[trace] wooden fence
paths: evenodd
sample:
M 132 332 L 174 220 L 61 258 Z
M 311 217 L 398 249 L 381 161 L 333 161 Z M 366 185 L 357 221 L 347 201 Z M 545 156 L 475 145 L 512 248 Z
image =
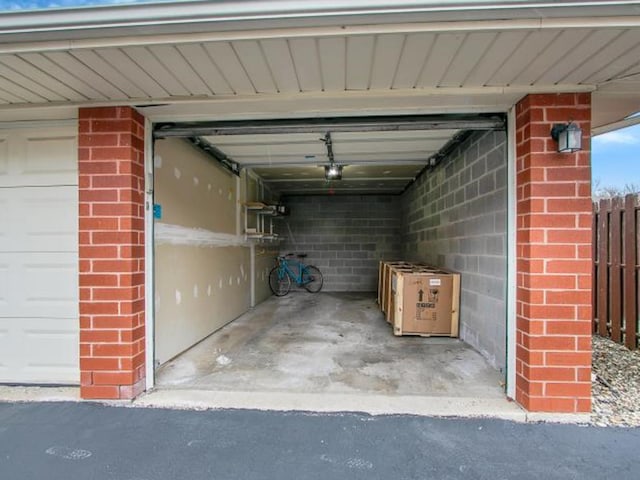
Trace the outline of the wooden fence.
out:
M 639 212 L 638 195 L 632 194 L 627 196 L 601 200 L 594 203 L 593 230 L 593 324 L 594 332 L 625 345 L 632 350 L 638 348 L 638 341 L 640 337 L 638 317 L 639 282 L 638 277 Z

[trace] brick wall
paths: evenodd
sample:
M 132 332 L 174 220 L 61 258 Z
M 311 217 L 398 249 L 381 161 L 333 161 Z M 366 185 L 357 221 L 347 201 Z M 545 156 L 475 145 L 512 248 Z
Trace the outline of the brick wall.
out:
M 505 307 L 506 283 L 506 208 L 507 204 L 506 175 L 506 132 L 475 132 L 435 168 L 424 173 L 402 196 L 403 258 L 414 261 L 418 260 L 461 272 L 461 338 L 481 352 L 496 368 L 503 369 L 505 365 L 506 312 Z
M 528 95 L 517 106 L 517 305 L 516 400 L 529 410 L 576 412 L 590 411 L 591 361 L 591 223 L 590 158 L 589 144 L 591 107 L 589 94 Z M 554 122 L 567 122 L 571 118 L 583 129 L 583 151 L 572 154 L 556 154 L 556 143 L 548 135 Z
M 144 120 L 136 111 L 128 107 L 79 109 L 79 234 L 80 344 L 81 397 L 112 399 L 134 397 L 144 389 L 144 142 Z
M 278 232 L 286 238 L 281 247 L 281 253 L 300 252 L 309 254 L 306 262 L 317 266 L 323 273 L 325 291 L 377 291 L 378 263 L 380 259 L 394 260 L 400 257 L 400 205 L 398 196 L 381 195 L 375 196 L 348 196 L 295 196 L 285 197 L 281 200 L 290 208 L 291 214 L 278 222 Z

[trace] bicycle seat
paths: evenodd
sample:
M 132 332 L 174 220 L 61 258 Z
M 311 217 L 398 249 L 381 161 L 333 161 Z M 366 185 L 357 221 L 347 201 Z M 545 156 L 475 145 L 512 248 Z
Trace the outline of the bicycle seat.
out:
M 306 252 L 305 254 L 297 254 L 297 257 L 300 258 L 306 258 L 307 256 Z

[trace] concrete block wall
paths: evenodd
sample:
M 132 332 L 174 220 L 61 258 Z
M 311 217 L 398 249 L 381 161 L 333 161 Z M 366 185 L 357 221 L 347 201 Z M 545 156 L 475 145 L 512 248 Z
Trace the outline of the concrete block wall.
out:
M 283 203 L 290 208 L 290 215 L 279 221 L 279 232 L 285 239 L 280 248 L 282 253 L 294 252 L 307 253 L 306 263 L 315 265 L 323 272 L 324 282 L 323 291 L 377 291 L 378 263 L 380 259 L 391 260 L 400 258 L 401 247 L 400 242 L 401 221 L 399 196 L 382 195 L 362 196 L 348 195 L 350 196 L 289 196 L 282 199 Z
M 506 132 L 475 132 L 433 169 L 423 173 L 401 197 L 402 225 L 402 255 L 406 260 L 421 261 L 461 272 L 461 338 L 481 352 L 496 368 L 503 369 L 505 365 L 506 337 L 506 209 L 507 203 Z

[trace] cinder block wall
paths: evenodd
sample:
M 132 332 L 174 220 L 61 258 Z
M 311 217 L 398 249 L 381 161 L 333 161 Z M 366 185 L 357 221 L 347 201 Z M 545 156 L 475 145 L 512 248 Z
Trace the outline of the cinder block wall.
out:
M 377 291 L 378 263 L 380 259 L 390 260 L 399 259 L 401 250 L 400 239 L 401 225 L 399 196 L 382 195 L 376 196 L 350 196 L 289 196 L 282 199 L 283 203 L 290 208 L 291 215 L 279 221 L 279 232 L 285 239 L 281 246 L 281 253 L 295 252 L 308 253 L 307 263 L 315 265 L 324 273 L 324 291 Z
M 506 132 L 475 132 L 434 169 L 426 172 L 404 193 L 401 200 L 403 257 L 412 261 L 423 261 L 461 272 L 461 337 L 481 352 L 496 368 L 503 369 L 505 365 L 506 313 L 505 308 L 506 286 L 506 207 L 507 203 L 506 160 Z

